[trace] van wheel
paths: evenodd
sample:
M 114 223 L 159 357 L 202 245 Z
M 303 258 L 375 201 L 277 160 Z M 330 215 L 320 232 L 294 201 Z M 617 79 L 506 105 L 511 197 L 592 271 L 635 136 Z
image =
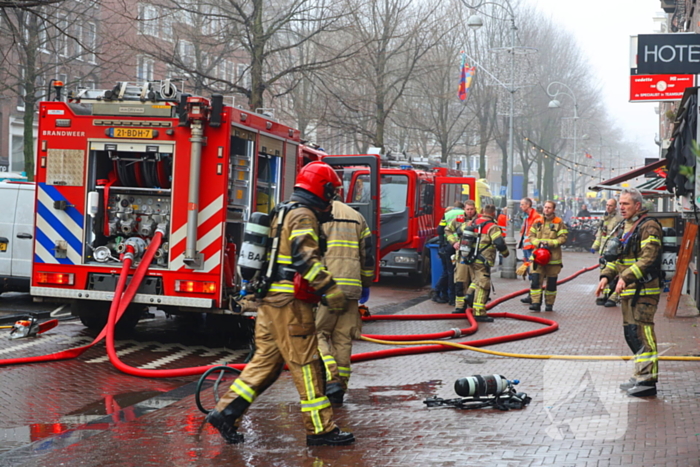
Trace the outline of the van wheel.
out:
M 71 305 L 71 314 L 78 317 L 84 326 L 91 330 L 100 331 L 106 326 L 111 302 L 80 300 L 74 300 Z M 123 316 L 117 323 L 115 327 L 115 335 L 120 336 L 126 335 L 132 332 L 140 319 L 146 306 L 139 304 L 132 304 L 126 310 Z
M 415 272 L 409 273 L 409 277 L 415 286 L 422 287 L 430 283 L 431 275 L 431 269 L 430 256 L 427 249 L 423 251 L 421 259 L 421 268 L 419 272 Z

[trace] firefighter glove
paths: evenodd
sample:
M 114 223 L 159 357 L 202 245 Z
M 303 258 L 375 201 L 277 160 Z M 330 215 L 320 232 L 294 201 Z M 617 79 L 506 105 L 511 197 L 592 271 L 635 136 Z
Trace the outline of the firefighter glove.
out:
M 344 293 L 337 285 L 330 288 L 327 293 L 323 295 L 322 300 L 323 304 L 327 306 L 330 313 L 333 314 L 342 314 L 346 309 L 346 299 Z
M 591 247 L 590 252 L 594 254 L 596 253 L 596 250 L 593 248 L 592 249 Z
M 369 300 L 370 294 L 370 289 L 367 287 L 362 287 L 361 298 L 360 296 L 359 302 L 360 304 L 364 304 Z

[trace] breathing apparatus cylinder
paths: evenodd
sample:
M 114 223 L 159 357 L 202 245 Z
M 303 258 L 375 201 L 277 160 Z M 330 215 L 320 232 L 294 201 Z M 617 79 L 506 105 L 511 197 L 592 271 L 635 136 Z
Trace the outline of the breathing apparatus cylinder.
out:
M 268 215 L 260 212 L 256 212 L 251 214 L 250 218 L 245 227 L 237 267 L 238 275 L 245 281 L 251 281 L 257 272 L 262 271 L 267 259 L 267 251 L 270 228 L 270 220 Z
M 463 262 L 469 264 L 474 260 L 478 246 L 479 235 L 475 226 L 472 225 L 463 227 L 463 230 L 460 242 L 460 250 Z
M 663 243 L 661 268 L 664 272 L 664 279 L 668 281 L 668 280 L 672 279 L 676 271 L 676 264 L 678 252 L 678 244 L 675 229 L 671 228 L 663 227 Z
M 502 394 L 510 388 L 511 382 L 501 375 L 476 375 L 462 378 L 455 381 L 455 391 L 459 396 L 466 397 L 476 397 L 497 396 Z

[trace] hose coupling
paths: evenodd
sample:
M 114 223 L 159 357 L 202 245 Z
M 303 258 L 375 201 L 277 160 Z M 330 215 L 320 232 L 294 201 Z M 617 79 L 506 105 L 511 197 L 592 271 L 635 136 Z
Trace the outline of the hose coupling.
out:
M 453 337 L 455 338 L 458 338 L 462 336 L 462 333 L 460 328 L 453 328 L 450 330 L 454 333 Z

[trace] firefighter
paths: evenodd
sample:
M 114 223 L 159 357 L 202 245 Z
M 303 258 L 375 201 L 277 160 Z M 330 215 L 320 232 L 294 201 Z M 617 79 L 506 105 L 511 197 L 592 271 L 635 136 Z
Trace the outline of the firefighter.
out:
M 506 258 L 509 254 L 501 229 L 494 221 L 496 210 L 494 205 L 484 205 L 481 216 L 474 223 L 477 233 L 480 237 L 475 260 L 472 266 L 473 276 L 471 286 L 475 291 L 473 306 L 475 320 L 481 322 L 492 322 L 495 320 L 486 314 L 485 306 L 489 298 L 491 287 L 490 272 L 495 263 L 497 250 Z
M 464 313 L 467 307 L 471 307 L 473 302 L 474 294 L 474 289 L 471 288 L 472 278 L 472 273 L 471 266 L 465 262 L 461 255 L 460 248 L 460 243 L 464 227 L 469 226 L 476 218 L 476 208 L 474 200 L 466 200 L 464 204 L 465 215 L 463 219 L 459 216 L 452 221 L 445 229 L 445 234 L 449 243 L 453 246 L 455 253 L 454 279 L 455 285 L 455 309 L 452 313 Z
M 596 232 L 596 237 L 591 249 L 591 253 L 597 253 L 602 256 L 606 244 L 609 236 L 613 229 L 624 219 L 617 213 L 617 204 L 616 199 L 612 198 L 606 201 L 606 212 L 601 221 Z M 609 286 L 604 291 L 601 297 L 596 298 L 596 305 L 608 307 L 616 307 L 619 300 L 617 294 L 612 293 Z
M 542 217 L 533 206 L 532 198 L 522 198 L 520 202 L 520 209 L 525 215 L 521 229 L 519 246 L 522 250 L 524 262 L 529 262 L 534 247 L 530 240 L 530 231 L 535 222 L 542 219 Z M 528 304 L 532 303 L 530 295 L 529 295 L 521 299 L 521 302 Z
M 438 255 L 441 261 L 442 267 L 442 274 L 436 285 L 432 300 L 437 303 L 447 303 L 451 306 L 455 306 L 454 264 L 453 266 L 451 257 L 455 253 L 452 244 L 448 242 L 445 232 L 447 226 L 455 219 L 459 216 L 464 216 L 464 203 L 460 201 L 456 201 L 452 207 L 447 208 L 438 226 L 437 231 L 439 239 Z
M 623 189 L 619 200 L 620 212 L 624 220 L 624 227 L 615 232 L 608 241 L 605 256 L 607 263 L 601 274 L 601 278 L 595 292 L 597 297 L 608 285 L 621 297 L 624 336 L 627 343 L 634 354 L 634 373 L 632 378 L 619 386 L 631 396 L 642 397 L 657 395 L 656 386 L 658 378 L 658 362 L 657 343 L 654 330 L 654 316 L 657 310 L 660 293 L 660 277 L 663 233 L 661 227 L 657 221 L 648 217 L 648 211 L 642 208 L 642 195 L 637 189 Z
M 562 247 L 566 242 L 568 232 L 566 225 L 561 218 L 555 215 L 556 203 L 548 199 L 544 205 L 544 216 L 535 222 L 530 230 L 529 237 L 530 242 L 539 249 L 543 248 L 548 250 L 549 261 L 545 264 L 538 264 L 534 257 L 538 250 L 533 250 L 533 260 L 530 267 L 531 281 L 531 288 L 530 292 L 531 304 L 529 309 L 534 312 L 541 311 L 542 294 L 544 285 L 545 305 L 545 311 L 553 311 L 553 305 L 556 299 L 557 277 L 562 268 Z M 541 283 L 546 277 L 546 284 Z
M 241 443 L 245 438 L 237 430 L 241 419 L 253 401 L 277 379 L 286 362 L 301 400 L 301 412 L 307 435 L 307 445 L 345 445 L 354 442 L 354 434 L 341 431 L 332 420 L 333 413 L 330 402 L 325 395 L 325 372 L 319 355 L 314 320 L 314 304 L 295 297 L 314 296 L 303 284 L 308 284 L 326 303 L 330 312 L 339 314 L 345 310 L 345 295 L 323 265 L 319 243 L 319 222 L 330 220 L 331 201 L 341 181 L 329 165 L 317 161 L 304 166 L 299 173 L 289 202 L 276 209 L 272 216 L 271 236 L 280 242 L 271 285 L 258 311 L 255 332 L 256 351 L 251 361 L 206 418 L 229 444 Z M 278 216 L 284 216 L 282 225 L 278 228 Z
M 331 313 L 326 305 L 319 306 L 316 315 L 316 329 L 320 352 L 327 371 L 327 384 L 325 394 L 332 403 L 342 405 L 351 372 L 352 339 L 360 339 L 362 325 L 361 316 L 358 309 L 358 300 L 364 304 L 369 298 L 369 288 L 375 277 L 375 257 L 371 232 L 363 216 L 354 209 L 338 200 L 333 200 L 332 205 L 333 221 L 323 224 L 322 228 L 327 239 L 327 250 L 324 256 L 324 263 L 347 299 L 345 310 L 341 313 Z

